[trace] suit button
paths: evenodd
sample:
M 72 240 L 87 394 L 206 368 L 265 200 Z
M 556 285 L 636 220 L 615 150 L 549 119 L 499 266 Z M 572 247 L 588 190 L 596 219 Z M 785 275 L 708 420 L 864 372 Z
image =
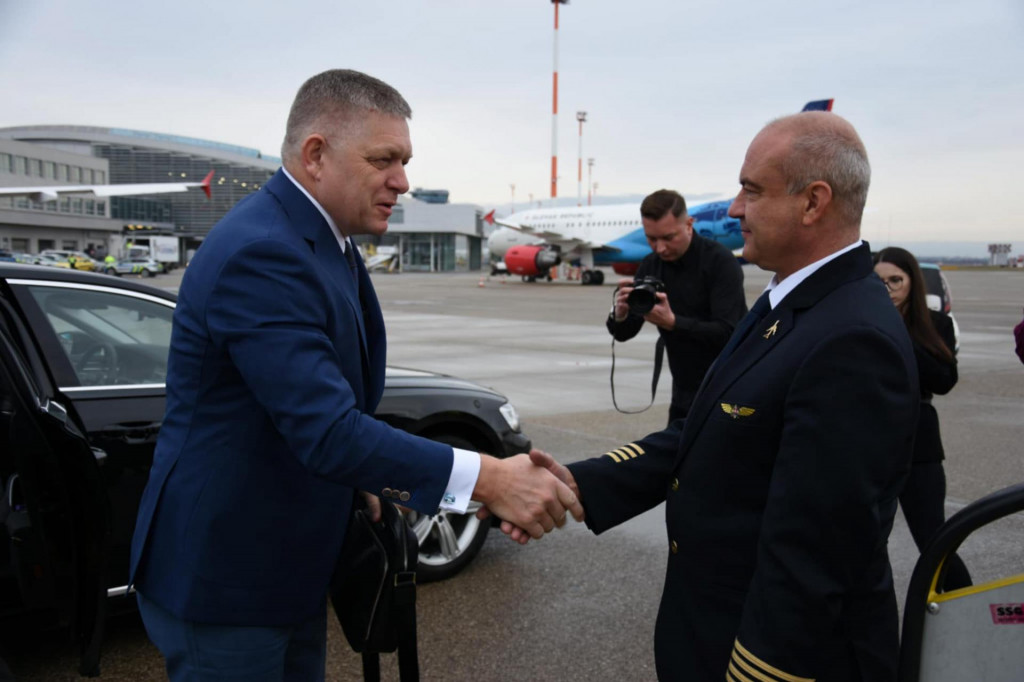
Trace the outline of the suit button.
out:
M 670 550 L 672 554 L 677 554 L 678 552 L 678 545 L 676 541 L 672 540 L 670 543 Z
M 400 493 L 399 497 L 400 501 L 405 502 L 409 500 L 411 496 L 409 492 L 405 491 L 404 491 Z
M 671 488 L 673 492 L 674 492 L 678 491 L 679 487 L 679 483 L 678 478 L 673 478 L 671 485 Z
M 385 487 L 381 492 L 382 497 L 391 497 L 393 493 L 392 489 Z

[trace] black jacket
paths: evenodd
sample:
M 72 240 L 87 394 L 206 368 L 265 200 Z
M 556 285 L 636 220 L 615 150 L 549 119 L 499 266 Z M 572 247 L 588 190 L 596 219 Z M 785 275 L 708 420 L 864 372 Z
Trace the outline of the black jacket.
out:
M 957 362 L 955 357 L 950 361 L 937 358 L 915 342 L 914 350 L 920 381 L 921 404 L 913 455 L 913 462 L 926 462 L 941 461 L 944 457 L 939 425 L 938 415 L 931 402 L 933 395 L 945 395 L 954 387 L 958 380 Z M 933 325 L 951 352 L 955 349 L 955 338 L 952 321 L 947 315 L 934 311 L 929 311 Z
M 581 491 L 588 527 L 599 533 L 667 500 L 668 568 L 656 629 L 655 654 L 660 679 L 720 682 L 733 667 L 737 679 L 781 679 L 778 673 L 825 682 L 887 682 L 895 679 L 898 647 L 896 603 L 886 545 L 909 463 L 919 400 L 917 370 L 907 330 L 873 270 L 867 244 L 826 264 L 786 296 L 721 366 L 714 367 L 685 420 L 600 457 L 569 465 Z
M 658 331 L 664 340 L 673 381 L 672 404 L 684 412 L 688 410 L 704 375 L 729 338 L 736 324 L 746 312 L 742 270 L 732 253 L 719 243 L 694 233 L 690 246 L 681 258 L 673 262 L 665 262 L 653 253 L 645 257 L 634 277 L 653 276 L 665 283 L 669 305 L 676 317 L 675 329 Z M 612 312 L 605 325 L 618 342 L 634 338 L 644 324 L 643 316 L 631 314 L 623 321 L 617 323 Z

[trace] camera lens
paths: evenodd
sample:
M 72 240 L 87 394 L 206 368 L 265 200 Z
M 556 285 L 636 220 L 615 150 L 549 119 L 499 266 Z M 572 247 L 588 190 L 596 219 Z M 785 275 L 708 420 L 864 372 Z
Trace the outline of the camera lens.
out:
M 630 292 L 627 298 L 627 303 L 632 313 L 643 315 L 652 310 L 656 303 L 656 296 L 653 288 L 646 285 L 641 285 Z

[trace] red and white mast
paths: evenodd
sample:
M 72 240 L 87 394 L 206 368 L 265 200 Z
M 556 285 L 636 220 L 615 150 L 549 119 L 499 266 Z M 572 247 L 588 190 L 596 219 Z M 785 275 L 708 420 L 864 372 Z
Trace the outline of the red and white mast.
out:
M 569 0 L 550 0 L 554 6 L 554 41 L 553 60 L 554 64 L 553 73 L 553 110 L 552 133 L 551 178 L 551 198 L 557 197 L 557 126 L 558 104 L 558 44 L 559 4 L 568 4 Z

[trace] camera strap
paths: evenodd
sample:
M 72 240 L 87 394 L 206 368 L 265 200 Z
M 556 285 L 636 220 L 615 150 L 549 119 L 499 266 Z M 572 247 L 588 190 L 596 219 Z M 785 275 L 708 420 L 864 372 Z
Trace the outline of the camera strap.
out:
M 655 348 L 654 365 L 651 388 L 651 399 L 648 405 L 638 410 L 625 410 L 619 407 L 616 400 L 614 384 L 615 356 L 614 349 L 615 341 L 614 336 L 611 343 L 611 350 L 612 360 L 610 378 L 611 392 L 614 406 L 619 413 L 630 414 L 638 414 L 644 412 L 652 406 L 655 399 L 656 391 L 662 367 L 665 343 L 664 337 L 659 333 Z

